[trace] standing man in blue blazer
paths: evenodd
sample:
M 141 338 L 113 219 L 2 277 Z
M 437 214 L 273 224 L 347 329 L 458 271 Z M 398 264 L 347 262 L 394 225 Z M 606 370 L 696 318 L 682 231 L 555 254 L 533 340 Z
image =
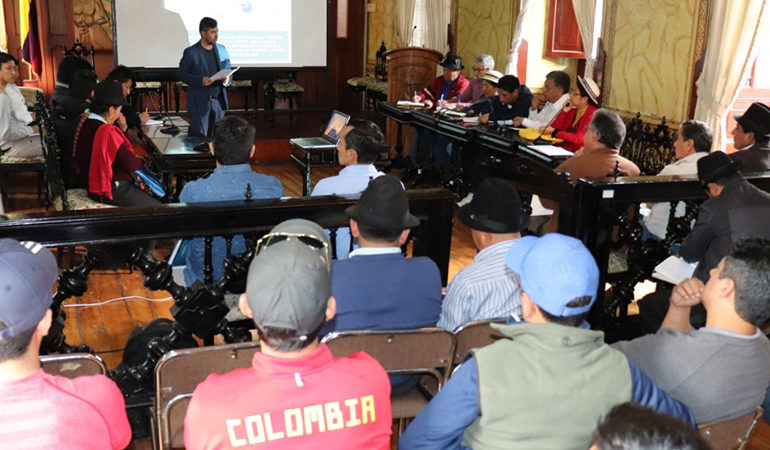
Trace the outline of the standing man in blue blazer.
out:
M 229 77 L 225 80 L 213 81 L 210 77 L 222 69 L 230 69 L 231 65 L 227 50 L 223 45 L 217 44 L 218 34 L 217 20 L 205 16 L 200 22 L 199 29 L 201 39 L 195 44 L 185 49 L 179 64 L 178 75 L 179 79 L 188 85 L 187 102 L 187 110 L 190 122 L 188 134 L 192 136 L 200 136 L 211 138 L 214 130 L 213 124 L 219 119 L 223 117 L 228 106 L 226 88 L 230 83 Z

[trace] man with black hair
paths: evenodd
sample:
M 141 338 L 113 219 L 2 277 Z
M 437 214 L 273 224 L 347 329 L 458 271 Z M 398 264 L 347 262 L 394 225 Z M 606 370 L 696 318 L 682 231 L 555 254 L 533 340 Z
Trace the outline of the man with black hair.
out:
M 732 154 L 733 159 L 742 163 L 741 172 L 761 172 L 770 170 L 770 106 L 757 102 L 751 104 L 744 114 L 735 116 L 736 125 L 732 132 L 734 139 L 734 144 L 740 151 Z
M 352 119 L 342 131 L 340 138 L 337 143 L 338 164 L 344 166 L 338 175 L 325 178 L 320 180 L 313 189 L 311 196 L 328 195 L 345 195 L 362 193 L 372 179 L 385 175 L 372 164 L 378 159 L 384 137 L 382 131 L 374 122 L 363 119 Z M 336 248 L 336 259 L 347 259 L 351 243 L 350 232 L 348 227 L 337 229 Z
M 390 389 L 386 372 L 378 362 L 362 351 L 343 358 L 334 358 L 326 344 L 319 344 L 319 336 L 323 323 L 335 317 L 336 300 L 331 294 L 329 266 L 331 262 L 328 236 L 317 224 L 303 219 L 293 219 L 280 224 L 258 242 L 255 256 L 249 268 L 246 291 L 240 298 L 240 310 L 255 321 L 261 351 L 254 354 L 251 367 L 237 370 L 222 375 L 212 374 L 195 389 L 186 412 L 184 432 L 185 448 L 192 449 L 231 448 L 267 444 L 272 448 L 313 448 L 388 449 L 390 444 L 391 422 Z
M 509 249 L 505 258 L 506 265 L 521 278 L 521 315 L 526 323 L 492 324 L 506 337 L 488 346 L 473 350 L 473 356 L 455 371 L 449 381 L 419 414 L 400 438 L 399 448 L 473 448 L 586 449 L 591 442 L 591 429 L 601 415 L 611 406 L 628 401 L 643 404 L 695 424 L 687 407 L 657 388 L 654 383 L 621 353 L 605 344 L 603 332 L 585 328 L 584 322 L 595 300 L 598 288 L 599 270 L 589 250 L 577 239 L 552 232 L 540 238 L 529 236 L 517 240 Z
M 51 326 L 52 316 L 50 308 L 52 301 L 51 289 L 57 279 L 58 271 L 55 259 L 49 250 L 38 243 L 1 239 L 0 244 L 0 284 L 4 287 L 0 291 L 0 447 L 33 449 L 70 448 L 124 449 L 130 442 L 132 433 L 127 419 L 123 395 L 113 381 L 102 375 L 67 378 L 48 374 L 42 369 L 39 357 L 41 342 Z
M 589 450 L 616 450 L 623 449 L 646 450 L 711 450 L 711 448 L 698 431 L 687 424 L 664 414 L 660 414 L 649 408 L 629 403 L 624 403 L 614 407 L 601 418 L 594 431 L 593 442 Z
M 89 197 L 95 201 L 118 206 L 145 206 L 160 205 L 159 201 L 135 185 L 133 172 L 143 167 L 143 162 L 133 151 L 133 147 L 123 132 L 114 123 L 118 119 L 124 101 L 120 85 L 110 80 L 97 84 L 89 114 L 82 117 L 75 134 L 73 149 L 73 159 L 75 171 L 75 186 L 87 189 Z
M 659 331 L 633 340 L 615 343 L 613 347 L 621 351 L 662 388 L 690 407 L 698 423 L 729 420 L 749 413 L 763 402 L 769 381 L 768 372 L 770 365 L 770 342 L 759 328 L 770 318 L 770 303 L 767 296 L 770 291 L 770 240 L 762 238 L 746 238 L 737 242 L 731 253 L 721 259 L 718 265 L 710 270 L 710 277 L 706 283 L 697 278 L 686 279 L 673 288 L 667 313 Z M 694 331 L 689 321 L 692 307 L 700 304 L 706 308 L 706 326 Z
M 33 118 L 28 110 L 24 99 L 16 83 L 19 74 L 18 69 L 18 60 L 9 54 L 0 52 L 0 152 L 9 156 L 25 158 L 42 156 L 42 148 L 40 139 L 37 135 L 37 126 L 32 126 Z
M 199 30 L 201 38 L 197 43 L 185 49 L 179 64 L 178 73 L 179 79 L 188 85 L 186 105 L 190 123 L 188 134 L 192 136 L 200 136 L 211 138 L 214 130 L 214 123 L 224 116 L 228 103 L 226 88 L 230 83 L 230 79 L 213 81 L 210 77 L 223 69 L 230 69 L 231 65 L 228 52 L 224 46 L 217 43 L 218 37 L 218 25 L 216 19 L 205 17 L 199 22 Z
M 543 93 L 533 97 L 527 117 L 517 117 L 513 118 L 513 125 L 528 128 L 539 129 L 548 125 L 562 109 L 564 105 L 569 99 L 569 94 L 571 83 L 569 75 L 562 71 L 553 71 L 547 73 Z
M 105 80 L 113 81 L 121 85 L 124 98 L 124 104 L 121 113 L 117 123 L 124 132 L 130 129 L 137 129 L 149 120 L 149 114 L 146 110 L 139 113 L 136 106 L 130 102 L 130 94 L 132 89 L 136 83 L 136 77 L 132 70 L 123 65 L 118 65 L 106 76 Z
M 667 165 L 659 172 L 659 176 L 682 175 L 697 175 L 697 161 L 706 156 L 710 151 L 712 143 L 712 134 L 706 123 L 698 120 L 687 120 L 681 124 L 674 142 L 675 161 Z M 667 226 L 669 221 L 670 203 L 666 202 L 653 204 L 644 220 L 644 225 L 648 232 L 660 240 L 665 238 Z M 681 217 L 685 212 L 684 202 L 678 202 L 675 213 L 676 217 Z
M 358 239 L 359 248 L 350 253 L 349 259 L 334 261 L 332 268 L 332 292 L 337 301 L 337 316 L 325 325 L 324 333 L 336 330 L 365 329 L 408 329 L 436 325 L 441 308 L 441 281 L 438 268 L 434 262 L 426 257 L 405 258 L 401 252 L 401 246 L 405 244 L 411 229 L 419 225 L 419 220 L 409 212 L 407 195 L 400 181 L 391 175 L 384 175 L 371 181 L 362 194 L 358 204 L 345 210 L 350 219 L 351 234 Z
M 245 200 L 248 184 L 253 198 L 258 199 L 280 198 L 284 192 L 281 183 L 277 178 L 259 173 L 253 171 L 249 162 L 255 151 L 254 143 L 256 131 L 255 127 L 242 118 L 235 116 L 227 116 L 216 122 L 214 140 L 209 145 L 210 151 L 216 160 L 216 168 L 209 176 L 186 183 L 180 195 L 180 201 L 186 203 L 219 202 L 226 201 Z M 197 280 L 203 279 L 203 271 L 205 247 L 203 238 L 197 238 L 192 241 L 186 257 L 185 282 L 189 287 Z M 215 280 L 223 275 L 222 263 L 227 255 L 225 239 L 217 236 L 213 239 L 212 250 L 213 276 Z M 233 237 L 231 251 L 233 255 L 245 251 L 245 242 L 242 235 Z
M 513 119 L 527 113 L 533 99 L 533 95 L 527 86 L 521 85 L 517 77 L 510 75 L 505 75 L 500 77 L 497 83 L 497 91 L 498 95 L 492 98 L 489 107 L 489 114 L 480 116 L 480 122 L 485 123 L 489 122 L 501 125 L 508 124 L 512 124 Z

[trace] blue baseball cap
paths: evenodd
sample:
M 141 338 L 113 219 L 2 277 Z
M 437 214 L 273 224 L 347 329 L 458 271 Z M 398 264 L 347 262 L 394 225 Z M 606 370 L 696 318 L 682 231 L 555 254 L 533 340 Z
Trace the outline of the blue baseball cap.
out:
M 0 239 L 0 320 L 6 324 L 6 328 L 0 331 L 0 339 L 6 339 L 14 337 L 33 328 L 43 319 L 52 302 L 52 287 L 58 276 L 58 269 L 55 259 L 49 250 L 38 243 L 29 241 L 21 242 L 11 239 Z
M 588 312 L 595 301 L 598 286 L 599 272 L 595 260 L 582 242 L 572 237 L 556 233 L 549 233 L 542 237 L 527 236 L 517 240 L 507 252 L 505 260 L 507 266 L 520 276 L 522 289 L 543 310 L 554 316 L 572 316 Z M 576 298 L 590 295 L 591 301 L 588 305 L 577 307 L 567 307 L 568 303 Z

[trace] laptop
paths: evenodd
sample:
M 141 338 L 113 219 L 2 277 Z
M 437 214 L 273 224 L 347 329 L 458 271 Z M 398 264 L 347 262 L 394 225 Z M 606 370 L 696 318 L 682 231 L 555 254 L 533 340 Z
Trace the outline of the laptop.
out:
M 323 136 L 319 137 L 297 138 L 291 138 L 289 142 L 305 149 L 326 149 L 335 147 L 340 137 L 342 131 L 350 119 L 350 115 L 334 110 L 324 130 Z

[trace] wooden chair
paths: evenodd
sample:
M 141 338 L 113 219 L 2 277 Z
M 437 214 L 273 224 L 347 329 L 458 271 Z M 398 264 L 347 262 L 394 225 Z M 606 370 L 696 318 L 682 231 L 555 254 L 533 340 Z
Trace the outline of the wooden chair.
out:
M 763 408 L 760 406 L 753 411 L 740 417 L 725 421 L 704 423 L 699 425 L 699 429 L 700 433 L 712 448 L 722 450 L 742 450 L 746 448 L 754 431 L 762 417 Z
M 450 332 L 440 328 L 423 328 L 414 330 L 380 331 L 344 331 L 334 332 L 324 337 L 322 342 L 327 344 L 335 356 L 343 357 L 359 351 L 364 351 L 379 361 L 389 374 L 426 374 L 437 384 L 437 390 L 441 388 L 449 376 L 455 348 L 455 336 Z M 419 385 L 407 394 L 391 398 L 393 419 L 407 419 L 416 416 L 429 400 Z
M 3 153 L 0 157 L 0 192 L 2 196 L 2 203 L 7 209 L 8 205 L 9 187 L 9 177 L 11 172 L 37 172 L 40 176 L 41 180 L 38 191 L 38 197 L 44 196 L 48 199 L 46 173 L 46 161 L 44 156 L 34 156 L 26 157 L 10 156 Z M 38 110 L 38 104 L 46 104 L 41 89 L 35 92 L 35 110 Z M 25 96 L 25 103 L 29 102 Z
M 87 353 L 73 353 L 69 354 L 51 355 L 40 356 L 40 360 L 43 370 L 52 375 L 74 378 L 82 376 L 103 375 L 107 373 L 107 369 L 105 364 L 101 357 Z
M 153 416 L 153 425 L 156 430 L 153 434 L 153 438 L 160 449 L 184 448 L 184 419 L 189 401 L 196 386 L 212 373 L 223 374 L 239 368 L 250 367 L 253 355 L 259 350 L 259 342 L 241 343 L 171 351 L 165 354 L 158 362 L 155 368 L 155 410 Z
M 504 337 L 501 332 L 491 327 L 490 324 L 495 323 L 506 323 L 506 318 L 496 318 L 496 319 L 473 321 L 460 325 L 454 332 L 456 339 L 456 345 L 453 364 L 457 366 L 464 362 L 472 349 L 486 346 Z
M 56 128 L 48 104 L 42 100 L 42 95 L 40 95 L 35 109 L 39 123 L 43 153 L 45 160 L 45 179 L 48 204 L 53 204 L 56 210 L 75 210 L 109 208 L 114 206 L 94 201 L 89 198 L 85 189 L 66 189 L 62 175 L 61 156 L 61 152 L 56 134 Z

